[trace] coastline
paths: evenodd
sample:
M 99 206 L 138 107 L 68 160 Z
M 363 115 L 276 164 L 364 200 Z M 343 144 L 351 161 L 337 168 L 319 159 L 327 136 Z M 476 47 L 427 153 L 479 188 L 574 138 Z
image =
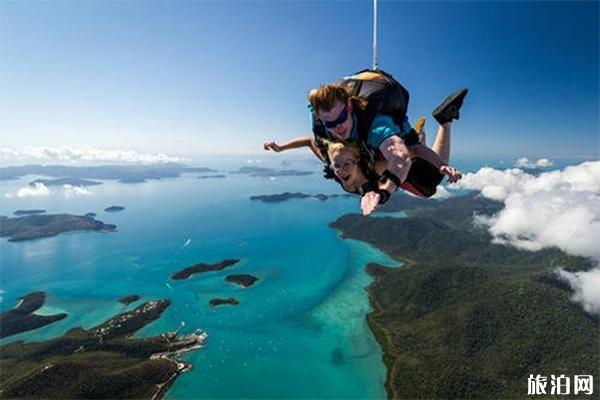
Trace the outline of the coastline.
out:
M 342 229 L 345 237 L 364 241 L 404 262 L 410 268 L 392 269 L 371 262 L 366 270 L 374 279 L 367 289 L 372 310 L 367 317 L 368 326 L 383 351 L 383 361 L 387 368 L 385 386 L 388 398 L 399 398 L 400 394 L 408 398 L 488 398 L 495 393 L 502 397 L 514 397 L 521 393 L 528 374 L 532 371 L 551 368 L 564 368 L 565 374 L 577 374 L 579 370 L 597 371 L 597 355 L 590 357 L 583 351 L 598 341 L 598 320 L 573 303 L 570 290 L 558 281 L 549 266 L 554 262 L 577 271 L 586 271 L 594 265 L 590 260 L 563 253 L 556 249 L 528 252 L 493 243 L 486 233 L 466 223 L 463 215 L 477 209 L 492 208 L 494 204 L 469 195 L 422 207 L 410 208 L 408 219 L 394 220 L 389 218 L 371 219 L 355 215 L 345 215 L 331 225 L 335 228 Z M 543 313 L 549 306 L 555 311 L 551 314 Z M 564 349 L 559 353 L 549 351 L 555 348 Z
M 193 333 L 184 336 L 178 341 L 193 340 L 195 344 L 190 346 L 174 350 L 174 351 L 152 354 L 149 359 L 163 359 L 167 360 L 175 365 L 176 371 L 164 382 L 158 385 L 156 393 L 151 396 L 151 400 L 157 400 L 163 398 L 169 389 L 179 376 L 184 373 L 190 371 L 193 367 L 192 363 L 180 361 L 177 357 L 197 349 L 201 349 L 208 336 L 205 332 L 198 334 Z M 176 335 L 176 331 L 172 332 L 168 332 L 163 336 L 168 337 Z
M 399 393 L 396 392 L 391 384 L 391 379 L 393 375 L 394 364 L 393 360 L 390 356 L 387 349 L 392 348 L 390 334 L 382 325 L 377 322 L 377 318 L 383 314 L 383 309 L 377 301 L 373 293 L 380 277 L 369 272 L 367 267 L 367 272 L 373 279 L 372 283 L 367 288 L 369 303 L 371 304 L 372 310 L 366 317 L 367 323 L 375 339 L 381 347 L 382 353 L 382 360 L 386 367 L 386 377 L 384 386 L 387 394 L 387 399 L 396 399 L 400 398 Z
M 398 261 L 376 247 L 367 242 L 350 238 L 343 238 L 340 231 L 336 229 L 338 238 L 348 246 L 351 266 L 348 277 L 331 294 L 327 300 L 311 312 L 311 316 L 329 325 L 328 329 L 339 333 L 348 346 L 341 355 L 342 363 L 351 360 L 362 373 L 368 373 L 371 387 L 368 398 L 386 398 L 389 368 L 385 360 L 385 348 L 382 344 L 377 334 L 370 325 L 369 316 L 378 311 L 377 306 L 370 300 L 369 289 L 375 282 L 375 277 L 367 273 L 367 266 L 373 263 L 382 264 L 391 269 L 403 268 L 404 264 Z

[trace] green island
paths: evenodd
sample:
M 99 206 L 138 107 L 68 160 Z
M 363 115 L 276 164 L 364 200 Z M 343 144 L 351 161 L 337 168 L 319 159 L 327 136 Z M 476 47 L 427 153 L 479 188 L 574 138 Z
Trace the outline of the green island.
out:
M 51 315 L 38 315 L 33 312 L 42 307 L 45 301 L 46 293 L 42 291 L 38 291 L 26 295 L 20 298 L 20 302 L 12 309 L 6 312 L 0 313 L 0 338 L 2 338 L 23 332 L 39 328 L 65 318 L 67 314 L 63 313 Z
M 225 280 L 228 282 L 234 283 L 239 285 L 244 288 L 252 286 L 255 282 L 259 280 L 260 279 L 250 274 L 238 274 L 236 275 L 230 275 L 226 276 Z
M 342 237 L 368 242 L 404 264 L 402 268 L 389 268 L 374 264 L 367 265 L 367 270 L 375 279 L 368 289 L 373 310 L 367 317 L 368 323 L 383 351 L 383 360 L 387 368 L 386 390 L 389 398 L 424 399 L 459 398 L 526 398 L 528 391 L 529 374 L 547 376 L 564 374 L 572 379 L 574 375 L 600 376 L 600 354 L 597 350 L 600 339 L 599 318 L 584 311 L 580 304 L 571 300 L 571 287 L 556 276 L 555 269 L 561 267 L 568 271 L 584 271 L 593 267 L 593 260 L 568 255 L 555 248 L 531 252 L 494 243 L 486 228 L 474 224 L 473 214 L 491 215 L 503 208 L 502 204 L 471 194 L 442 201 L 426 201 L 396 194 L 385 207 L 386 211 L 406 211 L 407 218 L 369 218 L 358 215 L 344 215 L 330 225 L 341 231 Z M 598 380 L 594 379 L 594 393 L 599 393 Z
M 42 214 L 46 213 L 46 210 L 38 209 L 33 209 L 29 210 L 18 210 L 13 213 L 15 216 L 34 215 L 38 214 Z
M 132 303 L 136 302 L 137 301 L 141 298 L 139 295 L 130 295 L 122 297 L 117 301 L 127 306 Z
M 212 264 L 199 263 L 185 268 L 177 272 L 171 276 L 171 279 L 176 280 L 184 280 L 190 278 L 194 274 L 213 271 L 218 271 L 236 264 L 241 260 L 238 259 L 227 259 L 218 263 Z
M 0 382 L 0 398 L 144 398 L 155 399 L 160 398 L 179 375 L 190 369 L 191 365 L 180 361 L 176 358 L 179 354 L 200 348 L 207 337 L 204 332 L 193 333 L 178 338 L 175 332 L 168 332 L 156 337 L 134 338 L 130 336 L 146 325 L 157 319 L 170 304 L 169 300 L 148 301 L 133 310 L 116 316 L 88 330 L 73 328 L 60 337 L 40 342 L 27 343 L 19 341 L 0 347 L 2 358 L 2 378 Z
M 87 215 L 82 216 L 67 214 L 51 214 L 47 215 L 29 215 L 12 218 L 0 215 L 0 237 L 9 237 L 8 241 L 15 242 L 55 236 L 62 233 L 73 231 L 81 231 L 86 230 L 108 232 L 112 232 L 116 230 L 116 225 L 110 224 L 106 224 Z
M 70 178 L 57 178 L 53 179 L 37 179 L 31 182 L 30 181 L 30 186 L 34 186 L 39 183 L 47 186 L 61 186 L 65 185 L 78 186 L 90 186 L 101 185 L 102 182 L 84 179 Z
M 325 201 L 331 198 L 336 198 L 340 197 L 344 198 L 353 196 L 349 194 L 335 194 L 329 195 L 319 194 L 313 195 L 297 192 L 293 193 L 289 192 L 285 192 L 280 194 L 264 195 L 254 195 L 250 197 L 250 200 L 256 200 L 269 203 L 277 203 L 293 199 L 316 199 L 321 201 Z
M 221 174 L 217 174 L 219 175 L 208 175 L 198 176 L 197 179 L 218 179 L 225 178 L 228 176 Z
M 299 176 L 310 175 L 315 172 L 309 171 L 305 171 L 292 169 L 286 170 L 276 170 L 278 169 L 259 167 L 245 166 L 241 167 L 236 171 L 230 172 L 233 174 L 247 174 L 252 177 L 270 177 L 293 176 Z
M 222 305 L 238 305 L 239 301 L 233 297 L 228 297 L 230 298 L 214 298 L 209 301 L 209 306 L 214 307 Z
M 112 206 L 110 206 L 104 209 L 105 212 L 117 212 L 122 211 L 126 208 L 122 206 L 118 206 L 114 205 Z

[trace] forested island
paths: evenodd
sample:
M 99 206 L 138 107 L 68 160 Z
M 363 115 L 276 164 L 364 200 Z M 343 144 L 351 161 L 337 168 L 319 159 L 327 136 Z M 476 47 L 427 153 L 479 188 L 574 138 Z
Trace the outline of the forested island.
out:
M 194 274 L 213 271 L 218 271 L 236 264 L 241 260 L 237 259 L 227 259 L 217 263 L 213 264 L 199 263 L 185 268 L 172 275 L 170 279 L 177 280 L 182 280 L 187 279 Z
M 223 299 L 221 298 L 214 298 L 209 301 L 209 306 L 214 307 L 222 305 L 238 305 L 240 301 L 232 297 L 231 297 Z
M 8 180 L 17 179 L 26 175 L 39 175 L 48 176 L 60 179 L 91 180 L 97 179 L 102 180 L 116 180 L 125 183 L 140 183 L 149 180 L 158 180 L 164 178 L 174 178 L 178 177 L 183 173 L 213 173 L 218 171 L 204 167 L 191 167 L 176 163 L 161 163 L 163 164 L 141 165 L 117 165 L 83 166 L 39 165 L 31 165 L 0 167 L 0 180 Z
M 258 278 L 252 275 L 248 274 L 239 274 L 237 275 L 229 275 L 224 279 L 228 282 L 235 283 L 243 287 L 249 287 L 253 285 L 257 280 L 258 282 Z
M 117 212 L 122 211 L 126 208 L 122 206 L 118 206 L 114 205 L 112 206 L 110 206 L 104 209 L 105 212 Z
M 83 231 L 88 230 L 106 232 L 112 232 L 116 230 L 116 225 L 110 224 L 106 224 L 89 216 L 80 216 L 68 214 L 51 214 L 47 215 L 28 215 L 16 218 L 11 218 L 4 216 L 0 216 L 0 237 L 9 237 L 8 241 L 15 242 L 55 236 L 62 233 L 74 231 Z
M 170 304 L 169 300 L 148 301 L 133 310 L 116 316 L 88 330 L 73 328 L 60 337 L 40 342 L 26 343 L 19 341 L 0 347 L 2 355 L 2 378 L 0 382 L 0 398 L 103 398 L 107 399 L 122 398 L 138 399 L 143 398 L 156 399 L 161 397 L 179 374 L 189 369 L 191 365 L 175 359 L 178 354 L 200 348 L 207 334 L 191 334 L 178 338 L 174 332 L 168 332 L 160 336 L 144 338 L 131 338 L 132 334 L 158 318 Z
M 136 302 L 137 301 L 141 298 L 139 295 L 129 295 L 121 298 L 118 301 L 123 304 L 127 306 L 132 303 Z
M 44 305 L 46 293 L 42 291 L 37 292 L 33 292 L 20 298 L 20 302 L 12 309 L 6 312 L 0 313 L 0 338 L 2 338 L 26 331 L 33 330 L 63 319 L 68 315 L 64 313 L 49 315 L 38 315 L 33 313 Z
M 39 183 L 48 186 L 61 186 L 65 185 L 80 186 L 90 186 L 101 185 L 102 182 L 84 179 L 74 178 L 56 178 L 54 179 L 37 179 L 29 183 L 33 186 Z
M 301 176 L 310 175 L 315 172 L 310 171 L 294 170 L 296 169 L 280 170 L 271 168 L 259 167 L 245 166 L 241 167 L 236 171 L 230 172 L 236 174 L 246 174 L 253 177 L 268 177 L 291 176 Z
M 406 265 L 400 268 L 388 268 L 371 263 L 367 270 L 376 280 L 369 286 L 369 297 L 374 310 L 368 317 L 369 326 L 382 346 L 387 370 L 386 389 L 390 398 L 521 398 L 527 395 L 527 379 L 530 374 L 550 375 L 555 374 L 600 376 L 600 354 L 597 350 L 600 339 L 599 320 L 597 316 L 586 313 L 580 304 L 571 301 L 572 292 L 569 285 L 558 279 L 554 271 L 559 266 L 570 271 L 589 270 L 593 265 L 592 260 L 568 255 L 556 249 L 529 252 L 494 243 L 486 228 L 473 224 L 473 214 L 490 215 L 502 209 L 502 204 L 472 194 L 441 201 L 416 199 L 396 194 L 386 207 L 387 211 L 405 210 L 409 218 L 369 218 L 358 215 L 345 215 L 333 223 L 333 227 L 341 230 L 342 236 L 370 243 Z M 598 393 L 597 381 L 593 392 Z
M 33 215 L 42 214 L 46 213 L 46 210 L 38 209 L 31 209 L 29 210 L 18 210 L 13 213 L 16 216 Z
M 337 194 L 327 195 L 321 194 L 311 195 L 303 193 L 297 192 L 285 192 L 280 194 L 264 195 L 255 195 L 250 197 L 250 200 L 256 200 L 265 202 L 270 203 L 275 203 L 282 202 L 287 200 L 296 199 L 316 199 L 322 201 L 328 200 L 330 198 L 349 197 L 353 196 L 349 194 Z
M 219 174 L 221 175 L 208 175 L 198 176 L 197 179 L 215 179 L 226 178 L 226 175 L 225 175 Z

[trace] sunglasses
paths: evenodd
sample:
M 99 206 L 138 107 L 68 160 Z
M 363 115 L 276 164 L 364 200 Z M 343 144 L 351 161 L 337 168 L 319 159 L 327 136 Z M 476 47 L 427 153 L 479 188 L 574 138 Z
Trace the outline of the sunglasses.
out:
M 321 119 L 321 121 L 325 126 L 326 128 L 330 129 L 334 129 L 338 126 L 344 123 L 348 118 L 348 111 L 347 106 L 345 106 L 336 119 L 332 121 L 326 121 Z

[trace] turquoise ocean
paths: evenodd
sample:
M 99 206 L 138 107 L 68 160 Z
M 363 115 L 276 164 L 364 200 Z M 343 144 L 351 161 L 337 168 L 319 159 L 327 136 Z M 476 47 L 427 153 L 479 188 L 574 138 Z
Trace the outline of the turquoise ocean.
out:
M 96 219 L 119 226 L 115 233 L 80 232 L 18 243 L 0 239 L 0 308 L 5 311 L 13 307 L 21 296 L 41 289 L 48 293 L 46 304 L 38 313 L 67 312 L 68 318 L 51 325 L 4 339 L 1 344 L 18 340 L 37 341 L 59 336 L 72 327 L 91 327 L 118 313 L 152 299 L 170 298 L 173 302 L 161 317 L 138 332 L 139 336 L 155 335 L 181 327 L 182 334 L 200 328 L 210 334 L 204 348 L 185 355 L 184 359 L 194 364 L 192 370 L 180 376 L 166 394 L 167 399 L 270 398 L 385 398 L 385 369 L 380 348 L 367 326 L 365 316 L 370 310 L 366 288 L 372 280 L 363 269 L 370 262 L 399 267 L 399 263 L 365 243 L 340 239 L 339 232 L 329 227 L 329 223 L 345 213 L 358 212 L 358 198 L 310 199 L 270 203 L 249 200 L 252 195 L 294 192 L 334 194 L 343 192 L 333 182 L 322 180 L 319 165 L 299 158 L 281 165 L 281 159 L 273 157 L 271 161 L 241 160 L 203 163 L 227 176 L 222 179 L 197 179 L 202 173 L 186 173 L 179 177 L 132 184 L 104 181 L 102 185 L 88 187 L 90 194 L 66 197 L 61 188 L 52 187 L 50 196 L 21 198 L 6 196 L 25 186 L 37 176 L 2 182 L 0 189 L 0 214 L 10 216 L 18 209 L 46 209 L 48 213 L 97 214 Z M 184 281 L 174 281 L 169 278 L 176 271 L 197 262 L 214 263 L 229 258 L 241 259 L 239 263 L 225 270 L 195 275 Z M 312 176 L 256 177 L 230 173 L 242 165 L 316 171 Z M 260 279 L 253 287 L 241 288 L 225 281 L 224 276 L 237 273 L 250 273 Z M 241 303 L 237 306 L 208 307 L 211 297 L 236 297 Z M 121 296 L 139 294 L 142 299 L 126 308 L 117 301 Z M 103 212 L 110 205 L 123 205 L 126 210 L 116 213 Z M 461 166 L 466 170 L 475 170 L 476 163 Z

